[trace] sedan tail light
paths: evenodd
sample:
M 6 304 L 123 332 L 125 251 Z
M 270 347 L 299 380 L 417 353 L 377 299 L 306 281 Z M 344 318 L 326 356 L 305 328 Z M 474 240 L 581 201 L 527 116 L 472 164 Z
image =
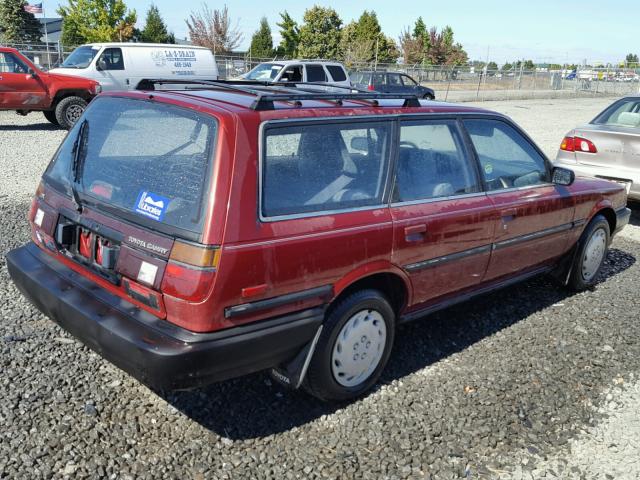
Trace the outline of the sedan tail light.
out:
M 561 144 L 560 149 L 565 151 L 572 152 L 597 153 L 597 149 L 593 142 L 587 139 L 581 137 L 565 136 Z

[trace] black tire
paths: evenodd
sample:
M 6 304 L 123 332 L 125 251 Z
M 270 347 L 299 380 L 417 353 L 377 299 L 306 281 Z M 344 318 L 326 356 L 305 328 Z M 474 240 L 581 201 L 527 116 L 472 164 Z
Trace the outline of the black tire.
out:
M 304 387 L 310 394 L 324 401 L 343 401 L 357 397 L 371 388 L 379 378 L 389 358 L 395 335 L 395 313 L 386 297 L 376 290 L 368 289 L 355 292 L 341 300 L 334 306 L 328 310 L 327 315 L 322 332 L 319 338 L 305 378 Z M 338 382 L 333 372 L 332 361 L 333 352 L 338 336 L 345 324 L 361 311 L 368 311 L 362 321 L 369 322 L 374 329 L 380 329 L 379 319 L 369 320 L 370 314 L 375 311 L 383 319 L 386 332 L 384 347 L 380 346 L 382 353 L 373 371 L 355 385 L 346 386 Z M 362 336 L 365 340 L 361 344 L 357 341 L 360 351 L 367 355 L 366 337 Z M 370 352 L 374 357 L 379 356 L 374 352 Z
M 57 121 L 60 126 L 66 129 L 72 128 L 86 108 L 87 103 L 83 98 L 76 96 L 68 96 L 59 101 L 55 108 L 55 116 Z
M 581 291 L 593 287 L 596 282 L 606 255 L 610 240 L 610 227 L 606 218 L 601 215 L 596 215 L 587 226 L 578 244 L 567 286 L 572 290 L 577 291 Z M 589 266 L 590 254 L 593 259 L 601 257 Z M 590 249 L 590 243 L 595 250 L 595 258 L 594 251 Z M 600 252 L 600 248 L 604 249 Z
M 435 96 L 428 93 L 423 96 L 423 99 L 430 100 L 435 100 Z
M 51 111 L 44 111 L 42 112 L 44 116 L 48 121 L 56 126 L 60 126 L 56 118 L 55 111 L 53 110 L 49 110 Z

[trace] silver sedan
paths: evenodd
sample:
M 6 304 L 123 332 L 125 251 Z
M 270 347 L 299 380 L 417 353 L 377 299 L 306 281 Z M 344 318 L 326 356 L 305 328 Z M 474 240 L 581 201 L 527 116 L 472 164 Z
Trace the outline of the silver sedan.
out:
M 613 103 L 588 124 L 577 127 L 566 134 L 562 142 L 554 164 L 571 169 L 578 175 L 599 177 L 625 184 L 629 198 L 640 200 L 640 95 L 622 98 Z

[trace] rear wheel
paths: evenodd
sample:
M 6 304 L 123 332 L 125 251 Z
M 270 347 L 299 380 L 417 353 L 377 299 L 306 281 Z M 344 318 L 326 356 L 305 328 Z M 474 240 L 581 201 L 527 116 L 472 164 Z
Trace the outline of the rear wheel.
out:
M 568 285 L 572 290 L 581 291 L 591 287 L 595 284 L 602 265 L 605 259 L 610 237 L 610 229 L 608 221 L 601 215 L 597 215 L 589 224 L 583 234 L 582 241 L 579 245 L 575 257 Z
M 87 107 L 87 103 L 83 98 L 76 96 L 70 96 L 62 99 L 57 105 L 55 109 L 55 117 L 60 126 L 69 130 L 75 124 Z
M 51 110 L 52 111 L 43 111 L 43 114 L 46 119 L 53 124 L 57 126 L 60 126 L 57 120 L 55 115 L 55 111 Z
M 342 300 L 330 310 L 309 366 L 304 386 L 308 392 L 323 400 L 346 400 L 359 396 L 373 386 L 378 379 L 389 358 L 395 334 L 395 314 L 387 299 L 378 290 L 362 290 L 352 294 Z

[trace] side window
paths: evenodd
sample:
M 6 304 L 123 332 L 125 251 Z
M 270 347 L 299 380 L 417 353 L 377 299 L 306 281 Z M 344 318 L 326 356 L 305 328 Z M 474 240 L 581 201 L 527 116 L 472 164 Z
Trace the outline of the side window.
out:
M 400 141 L 394 200 L 399 202 L 427 199 L 472 193 L 480 191 L 475 168 L 465 154 L 462 140 L 455 121 L 444 120 L 440 121 L 420 121 L 402 122 L 400 130 Z
M 405 86 L 416 86 L 417 84 L 412 78 L 406 75 L 402 75 L 401 77 L 403 82 Z
M 281 77 L 280 81 L 301 82 L 303 81 L 302 74 L 302 67 L 299 65 L 294 65 L 286 68 Z
M 98 62 L 104 61 L 105 65 L 105 70 L 124 70 L 124 63 L 122 54 L 122 50 L 119 48 L 107 48 L 101 55 Z
M 263 153 L 261 160 L 262 184 L 261 200 L 262 215 L 266 217 L 347 209 L 382 204 L 389 162 L 392 126 L 391 122 L 364 122 L 352 121 L 348 123 L 280 126 L 267 127 L 264 134 Z
M 386 79 L 386 75 L 381 73 L 374 73 L 373 76 L 373 85 L 377 86 L 382 85 L 386 85 L 387 83 Z
M 18 58 L 14 55 L 10 53 L 0 53 L 0 72 L 9 73 L 27 73 L 28 69 L 26 65 Z
M 344 70 L 341 66 L 337 65 L 327 65 L 327 69 L 332 77 L 333 81 L 337 82 L 341 82 L 346 80 L 347 78 L 346 74 Z
M 323 67 L 320 65 L 306 65 L 307 73 L 307 82 L 326 82 L 327 78 Z
M 543 156 L 515 129 L 506 123 L 498 120 L 472 119 L 474 120 L 464 120 L 464 124 L 470 136 L 478 156 L 485 181 L 489 190 L 496 190 L 541 184 L 549 182 L 549 172 Z
M 402 83 L 398 74 L 388 74 L 388 81 L 389 85 L 394 86 L 402 86 Z

